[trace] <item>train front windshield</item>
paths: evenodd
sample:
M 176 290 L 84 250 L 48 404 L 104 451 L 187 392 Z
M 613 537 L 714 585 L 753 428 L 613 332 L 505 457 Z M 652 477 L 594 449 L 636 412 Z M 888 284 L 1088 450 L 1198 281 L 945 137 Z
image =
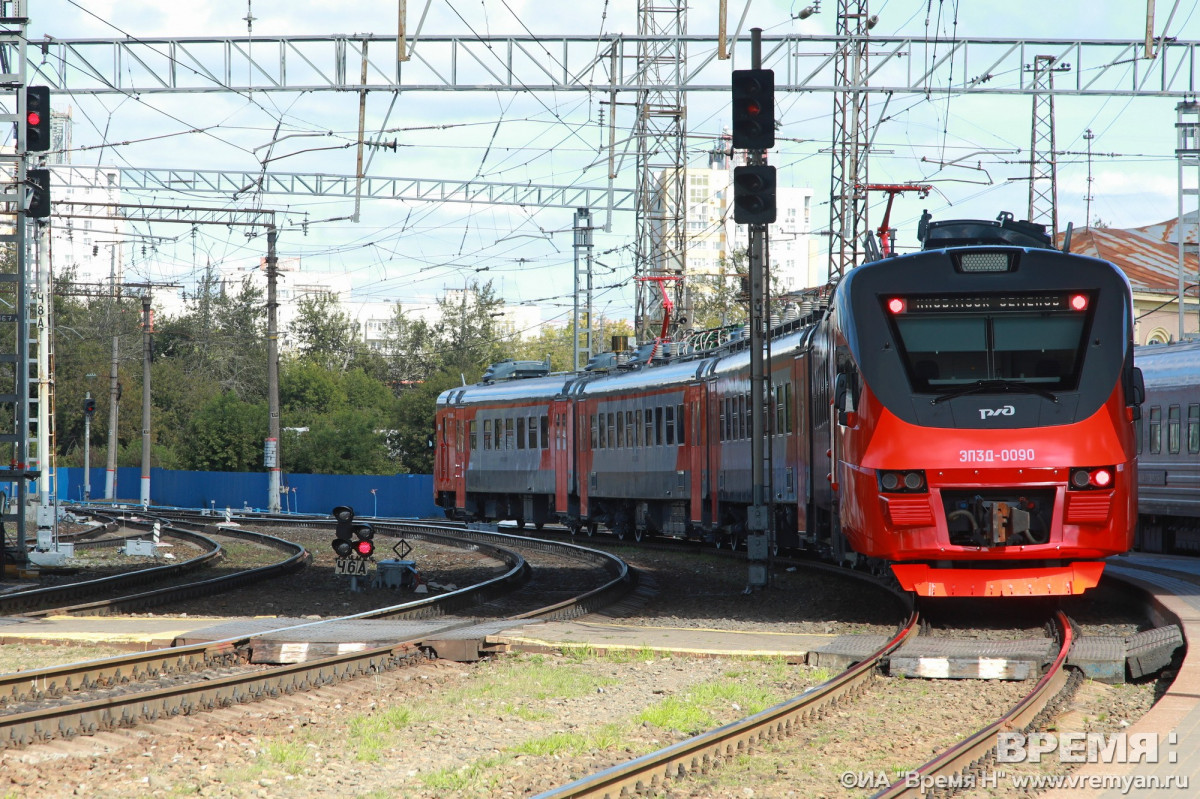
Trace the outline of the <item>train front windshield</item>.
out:
M 1072 390 L 1078 386 L 1088 332 L 1090 299 L 1086 292 L 1015 296 L 1007 295 L 959 296 L 913 296 L 885 298 L 884 302 L 914 391 L 920 393 L 952 394 L 969 387 L 986 387 L 994 382 L 1011 388 L 1024 386 L 1031 392 Z

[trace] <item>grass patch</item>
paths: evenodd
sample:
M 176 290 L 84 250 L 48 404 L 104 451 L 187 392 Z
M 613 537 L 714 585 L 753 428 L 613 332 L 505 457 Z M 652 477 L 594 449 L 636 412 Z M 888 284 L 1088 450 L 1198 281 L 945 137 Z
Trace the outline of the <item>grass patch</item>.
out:
M 129 654 L 128 650 L 115 647 L 88 645 L 84 646 L 40 644 L 22 644 L 17 652 L 11 647 L 0 647 L 0 673 L 7 674 L 75 663 Z
M 646 723 L 662 729 L 677 730 L 686 734 L 695 734 L 715 727 L 715 721 L 709 712 L 688 700 L 677 697 L 669 697 L 638 714 L 634 720 L 640 723 Z
M 383 751 L 390 747 L 392 734 L 424 718 L 409 707 L 393 706 L 372 714 L 353 717 L 349 722 L 348 737 L 354 749 L 356 761 L 375 762 L 380 761 Z
M 530 660 L 499 661 L 494 668 L 485 673 L 481 673 L 453 693 L 454 697 L 462 701 L 481 699 L 502 701 L 523 705 L 530 702 L 556 698 L 568 698 L 580 696 L 616 682 L 616 678 L 587 674 L 575 669 L 565 668 L 546 662 L 537 663 Z
M 553 714 L 548 711 L 539 710 L 521 705 L 515 705 L 511 703 L 505 703 L 501 708 L 504 714 L 514 716 L 524 721 L 533 722 L 552 718 Z
M 261 754 L 262 758 L 272 765 L 291 775 L 301 775 L 311 759 L 310 747 L 304 741 L 272 741 L 266 745 Z
M 568 644 L 563 647 L 563 654 L 569 662 L 578 664 L 586 661 L 598 659 L 599 655 L 596 649 L 590 644 Z
M 512 755 L 499 755 L 473 762 L 463 767 L 442 769 L 423 776 L 420 781 L 430 789 L 441 792 L 461 791 L 476 788 L 493 787 L 497 780 L 496 776 L 490 772 L 511 760 Z
M 590 732 L 556 733 L 539 738 L 530 739 L 509 750 L 518 754 L 537 756 L 551 756 L 565 754 L 580 756 L 596 750 L 610 750 L 618 748 L 624 740 L 621 727 L 615 724 L 608 724 Z
M 607 662 L 618 664 L 625 664 L 637 662 L 646 663 L 654 661 L 658 658 L 658 654 L 646 644 L 637 649 L 611 649 L 606 652 L 603 659 Z

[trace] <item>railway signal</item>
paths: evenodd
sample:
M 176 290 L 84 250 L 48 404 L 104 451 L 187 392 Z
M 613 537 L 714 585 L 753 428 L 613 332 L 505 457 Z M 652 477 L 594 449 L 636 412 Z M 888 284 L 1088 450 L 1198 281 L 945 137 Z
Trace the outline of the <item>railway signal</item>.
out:
M 354 510 L 348 506 L 337 506 L 331 512 L 336 521 L 335 536 L 331 544 L 337 559 L 335 563 L 335 573 L 354 577 L 367 575 L 367 561 L 373 556 L 375 548 L 373 526 L 365 523 L 356 523 Z
M 40 152 L 47 151 L 50 146 L 50 122 L 51 118 L 50 107 L 50 89 L 46 86 L 30 86 L 25 89 L 26 137 L 26 151 L 31 152 Z
M 732 107 L 733 113 L 732 146 L 739 149 L 760 150 L 772 148 L 775 142 L 774 105 L 774 72 L 768 69 L 749 69 L 732 71 Z
M 51 215 L 50 193 L 50 171 L 46 169 L 29 169 L 26 174 L 28 200 L 27 211 L 28 216 L 32 218 L 45 218 Z
M 83 410 L 86 417 L 90 419 L 94 414 L 96 407 L 96 402 L 94 398 L 88 397 L 84 399 Z
M 776 169 L 774 165 L 735 166 L 733 179 L 734 187 L 734 221 L 741 224 L 767 224 L 775 222 L 777 213 L 776 200 Z

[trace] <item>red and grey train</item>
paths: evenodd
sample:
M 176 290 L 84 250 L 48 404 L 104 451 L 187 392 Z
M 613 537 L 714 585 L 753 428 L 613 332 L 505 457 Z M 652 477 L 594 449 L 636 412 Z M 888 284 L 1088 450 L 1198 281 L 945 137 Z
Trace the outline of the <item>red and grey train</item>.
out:
M 816 312 L 772 331 L 769 358 L 767 472 L 774 538 L 780 547 L 809 547 L 848 561 L 889 565 L 904 588 L 925 596 L 1068 595 L 1097 585 L 1105 557 L 1131 548 L 1137 518 L 1135 422 L 1143 389 L 1133 358 L 1130 288 L 1123 272 L 1108 262 L 1053 249 L 1042 227 L 1001 216 L 1000 221 L 922 221 L 922 251 L 870 261 L 846 273 Z M 516 519 L 519 524 L 558 521 L 588 533 L 602 523 L 620 537 L 660 535 L 735 542 L 745 534 L 752 497 L 750 355 L 744 342 L 622 369 L 499 380 L 451 389 L 438 398 L 436 414 L 435 496 L 449 517 L 476 520 Z

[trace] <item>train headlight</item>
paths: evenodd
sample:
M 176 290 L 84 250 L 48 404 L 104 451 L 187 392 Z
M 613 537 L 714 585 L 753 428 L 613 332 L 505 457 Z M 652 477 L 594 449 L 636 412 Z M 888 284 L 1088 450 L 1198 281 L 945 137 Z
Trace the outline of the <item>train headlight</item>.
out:
M 878 471 L 879 486 L 881 491 L 891 493 L 913 493 L 924 492 L 926 488 L 925 473 L 919 469 L 909 471 Z
M 1112 487 L 1114 476 L 1114 468 L 1107 467 L 1079 467 L 1071 469 L 1069 481 L 1070 488 L 1075 490 L 1106 489 Z

